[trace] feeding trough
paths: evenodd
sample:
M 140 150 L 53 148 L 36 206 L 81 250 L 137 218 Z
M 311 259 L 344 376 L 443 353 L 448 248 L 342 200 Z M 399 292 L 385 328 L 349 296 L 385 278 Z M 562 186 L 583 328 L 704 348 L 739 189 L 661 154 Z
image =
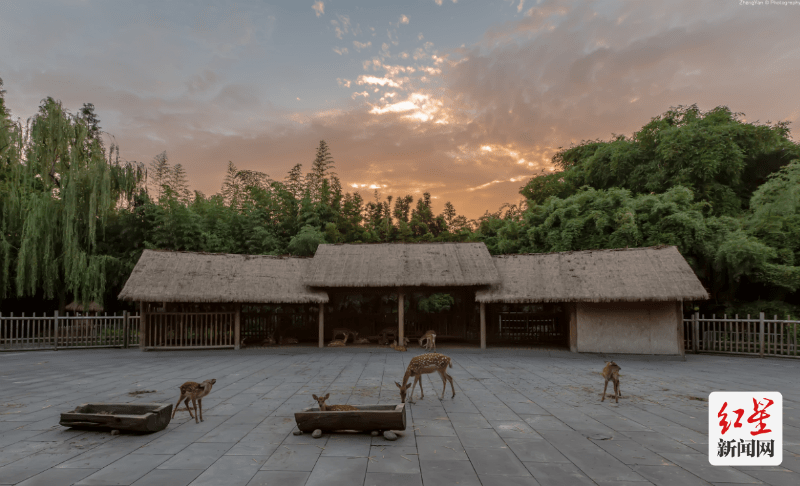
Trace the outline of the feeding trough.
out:
M 165 429 L 171 420 L 172 404 L 150 403 L 138 404 L 90 403 L 78 406 L 75 410 L 61 414 L 59 425 L 76 428 L 124 430 L 138 432 L 155 432 Z
M 345 431 L 372 431 L 405 430 L 406 424 L 405 403 L 396 405 L 381 405 L 359 406 L 357 411 L 320 411 L 318 407 L 307 408 L 300 412 L 294 413 L 298 429 L 303 432 L 311 432 L 318 429 L 324 432 Z

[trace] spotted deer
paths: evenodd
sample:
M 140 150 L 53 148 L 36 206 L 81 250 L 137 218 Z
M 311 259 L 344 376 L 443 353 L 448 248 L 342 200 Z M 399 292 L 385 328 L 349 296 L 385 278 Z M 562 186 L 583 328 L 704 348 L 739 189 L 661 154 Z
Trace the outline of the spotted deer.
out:
M 392 339 L 397 339 L 398 335 L 398 328 L 392 327 L 387 327 L 380 331 L 379 336 L 379 344 L 384 345 L 388 344 Z
M 335 341 L 338 335 L 345 335 L 345 340 L 350 337 L 351 343 L 357 339 L 358 333 L 346 328 L 335 328 L 333 330 L 332 337 Z
M 423 336 L 419 338 L 419 343 L 420 347 L 423 347 L 428 350 L 435 350 L 436 346 L 435 345 L 436 332 L 432 330 L 428 330 Z M 423 341 L 425 343 L 423 346 Z
M 414 389 L 418 382 L 420 383 L 420 399 L 424 399 L 424 394 L 421 379 L 421 375 L 435 372 L 438 372 L 443 381 L 443 390 L 441 399 L 443 400 L 447 382 L 451 383 L 452 399 L 455 395 L 454 384 L 453 377 L 449 375 L 446 371 L 448 367 L 452 368 L 451 358 L 441 354 L 435 353 L 427 353 L 415 357 L 411 360 L 404 375 L 402 384 L 395 382 L 400 391 L 402 404 L 406 402 L 406 395 L 409 388 L 408 383 L 410 377 L 414 376 L 414 381 L 410 388 L 411 391 L 408 402 L 413 403 L 413 395 Z
M 345 334 L 345 338 L 343 340 L 341 339 L 335 339 L 331 341 L 328 345 L 330 347 L 344 347 L 346 344 L 348 337 L 349 339 L 349 334 Z
M 367 338 L 359 338 L 354 341 L 354 344 L 369 344 L 370 342 L 371 341 Z
M 324 402 L 329 398 L 330 394 L 328 393 L 323 397 L 319 397 L 312 393 L 312 397 L 318 402 L 320 411 L 356 411 L 359 409 L 350 405 L 328 405 Z
M 189 381 L 180 386 L 180 396 L 174 409 L 171 417 L 174 418 L 176 412 L 183 399 L 190 416 L 198 423 L 198 403 L 199 405 L 199 421 L 203 421 L 202 414 L 202 398 L 210 393 L 212 386 L 216 383 L 216 379 L 210 379 L 200 383 Z M 192 409 L 188 406 L 191 399 L 195 412 L 194 417 L 192 414 Z
M 292 344 L 298 344 L 299 342 L 300 341 L 296 338 L 292 337 L 281 337 L 279 341 L 280 346 L 281 345 Z
M 401 346 L 397 345 L 397 341 L 395 339 L 389 347 L 397 351 L 407 351 L 407 347 L 405 346 Z
M 605 380 L 605 384 L 602 398 L 600 402 L 604 401 L 608 383 L 612 380 L 614 391 L 615 404 L 621 395 L 619 379 L 619 372 L 621 369 L 617 364 L 612 361 L 606 362 L 606 364 L 602 371 L 602 374 Z

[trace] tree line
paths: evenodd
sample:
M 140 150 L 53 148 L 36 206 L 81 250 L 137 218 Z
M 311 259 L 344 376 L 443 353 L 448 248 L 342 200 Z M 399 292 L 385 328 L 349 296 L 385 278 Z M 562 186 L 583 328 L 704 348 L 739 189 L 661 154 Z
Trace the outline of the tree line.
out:
M 209 196 L 191 189 L 183 166 L 171 163 L 165 151 L 146 164 L 121 160 L 117 144 L 106 144 L 94 106 L 87 103 L 73 115 L 56 100 L 45 97 L 36 114 L 24 122 L 12 119 L 0 90 L 0 306 L 29 299 L 49 300 L 62 307 L 67 299 L 104 302 L 110 309 L 121 305 L 115 298 L 144 249 L 311 256 L 320 243 L 482 241 L 494 254 L 676 245 L 711 293 L 712 301 L 702 304 L 708 311 L 797 313 L 800 282 L 800 146 L 791 139 L 788 123 L 748 123 L 724 106 L 703 113 L 695 106 L 674 108 L 658 116 L 630 137 L 614 136 L 610 141 L 588 141 L 560 151 L 552 158 L 557 171 L 534 177 L 520 190 L 523 203 L 506 205 L 473 221 L 458 213 L 449 201 L 439 215 L 433 212 L 430 194 L 381 197 L 376 190 L 370 200 L 343 190 L 329 147 L 321 140 L 307 173 L 299 163 L 277 180 L 262 172 L 239 169 L 230 161 L 219 192 Z

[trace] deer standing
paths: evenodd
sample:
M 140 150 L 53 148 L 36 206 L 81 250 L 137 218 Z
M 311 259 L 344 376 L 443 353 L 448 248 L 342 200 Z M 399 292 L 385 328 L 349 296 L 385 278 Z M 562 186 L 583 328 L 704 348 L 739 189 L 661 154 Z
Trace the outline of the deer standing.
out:
M 453 377 L 449 375 L 446 371 L 448 367 L 452 368 L 451 358 L 441 354 L 435 353 L 427 353 L 415 357 L 411 360 L 404 375 L 402 384 L 395 382 L 400 390 L 402 404 L 406 402 L 406 393 L 409 388 L 408 383 L 410 377 L 414 376 L 414 381 L 411 387 L 411 391 L 408 402 L 413 403 L 413 395 L 414 389 L 418 381 L 420 384 L 421 399 L 425 399 L 421 379 L 421 375 L 435 372 L 438 372 L 443 381 L 443 390 L 441 399 L 443 400 L 447 382 L 451 383 L 452 399 L 455 395 L 454 384 Z
M 604 401 L 608 383 L 612 380 L 614 391 L 615 403 L 618 403 L 618 400 L 621 395 L 619 379 L 619 372 L 621 369 L 617 364 L 611 361 L 606 363 L 606 365 L 602 371 L 602 374 L 605 380 L 605 385 L 601 402 Z
M 186 407 L 189 412 L 191 417 L 198 423 L 198 403 L 199 405 L 199 420 L 203 422 L 202 415 L 202 398 L 210 393 L 212 387 L 216 382 L 215 378 L 199 383 L 189 381 L 180 386 L 180 396 L 172 414 L 173 419 L 182 400 L 185 400 Z M 188 404 L 190 399 L 195 410 L 195 415 L 192 417 L 192 411 Z
M 436 333 L 432 330 L 428 330 L 423 336 L 419 338 L 419 345 L 430 351 L 431 350 L 436 348 L 435 343 Z M 425 341 L 425 345 L 423 346 L 423 341 Z
M 320 411 L 356 411 L 359 409 L 350 405 L 326 405 L 325 401 L 329 398 L 330 394 L 328 393 L 323 397 L 319 397 L 312 393 L 312 397 L 318 402 Z

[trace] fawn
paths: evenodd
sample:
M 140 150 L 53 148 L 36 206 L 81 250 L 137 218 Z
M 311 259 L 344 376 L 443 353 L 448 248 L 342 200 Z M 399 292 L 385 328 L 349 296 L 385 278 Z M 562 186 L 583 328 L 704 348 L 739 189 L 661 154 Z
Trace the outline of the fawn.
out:
M 395 339 L 389 347 L 397 351 L 407 351 L 407 347 L 405 345 L 401 346 L 397 345 L 397 341 Z
M 346 344 L 347 339 L 349 338 L 349 334 L 345 334 L 345 336 L 344 340 L 338 339 L 333 340 L 327 345 L 330 347 L 344 347 Z
M 354 344 L 369 344 L 370 342 L 368 338 L 359 338 L 354 341 Z
M 312 393 L 312 397 L 318 402 L 320 411 L 356 411 L 359 409 L 350 405 L 326 405 L 325 401 L 329 398 L 330 394 L 328 393 L 323 397 L 319 397 Z
M 385 327 L 379 334 L 379 344 L 384 345 L 389 343 L 391 339 L 396 339 L 398 335 L 398 328 L 392 327 Z
M 359 332 L 354 332 L 346 328 L 337 328 L 333 330 L 332 338 L 336 341 L 337 336 L 341 334 L 345 336 L 345 342 L 350 337 L 351 342 L 356 340 Z
M 420 398 L 424 400 L 424 393 L 422 389 L 421 375 L 436 372 L 438 372 L 443 381 L 443 390 L 441 399 L 443 400 L 447 382 L 451 383 L 452 399 L 455 395 L 454 384 L 453 377 L 449 375 L 446 371 L 448 367 L 452 368 L 451 358 L 437 353 L 427 353 L 412 358 L 403 377 L 403 384 L 395 382 L 400 390 L 402 404 L 406 402 L 406 393 L 409 388 L 408 383 L 410 377 L 414 376 L 414 381 L 410 388 L 411 392 L 408 402 L 413 403 L 413 395 L 414 389 L 418 381 L 421 394 Z
M 619 372 L 621 368 L 615 362 L 611 361 L 607 362 L 602 371 L 602 374 L 605 380 L 605 385 L 601 402 L 604 401 L 606 393 L 608 382 L 612 380 L 614 391 L 615 403 L 618 403 L 618 400 L 621 395 L 619 379 Z
M 289 337 L 285 338 L 281 337 L 279 341 L 280 346 L 281 345 L 290 344 L 298 344 L 299 340 L 298 339 L 293 337 Z
M 419 345 L 430 351 L 431 349 L 435 350 L 436 346 L 435 345 L 436 332 L 432 330 L 428 330 L 423 336 L 419 338 Z M 426 344 L 423 346 L 423 342 Z
M 198 403 L 199 405 L 199 421 L 203 421 L 202 414 L 202 398 L 210 393 L 212 387 L 216 382 L 215 378 L 199 383 L 189 381 L 180 386 L 180 396 L 172 414 L 173 419 L 182 400 L 184 400 L 190 415 L 198 424 Z M 192 411 L 189 405 L 189 400 L 191 400 L 195 410 L 195 415 L 192 417 Z

